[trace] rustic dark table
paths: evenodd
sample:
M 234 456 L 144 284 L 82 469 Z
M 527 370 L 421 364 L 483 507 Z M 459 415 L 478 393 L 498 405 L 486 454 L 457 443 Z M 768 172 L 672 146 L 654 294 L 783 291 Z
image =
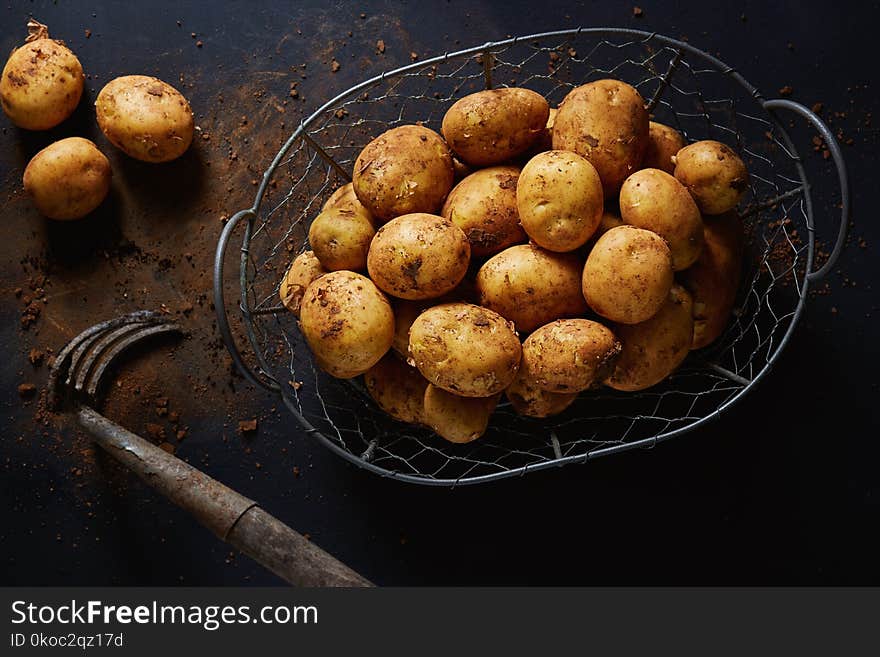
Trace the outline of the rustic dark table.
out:
M 74 49 L 88 74 L 86 95 L 73 118 L 49 133 L 22 133 L 0 116 L 1 241 L 2 449 L 0 488 L 0 584 L 268 584 L 278 580 L 225 546 L 96 451 L 85 438 L 45 411 L 41 396 L 20 397 L 20 383 L 44 384 L 51 352 L 89 324 L 136 308 L 164 308 L 187 324 L 191 337 L 138 356 L 123 367 L 105 405 L 106 413 L 131 429 L 170 443 L 181 456 L 241 491 L 379 584 L 879 583 L 880 423 L 878 419 L 877 263 L 878 223 L 868 203 L 878 174 L 876 66 L 870 52 L 880 14 L 877 2 L 683 3 L 643 2 L 637 18 L 631 4 L 604 2 L 323 2 L 13 2 L 0 8 L 0 52 L 9 52 L 23 37 L 31 13 Z M 842 130 L 853 186 L 854 220 L 849 244 L 830 280 L 829 294 L 815 296 L 775 371 L 721 422 L 658 447 L 493 485 L 451 490 L 420 489 L 359 471 L 308 440 L 277 402 L 247 387 L 218 341 L 210 299 L 210 262 L 224 217 L 250 204 L 256 180 L 297 122 L 324 101 L 364 77 L 428 56 L 511 35 L 580 25 L 636 27 L 682 38 L 721 57 L 770 97 L 790 85 L 791 97 L 810 106 L 819 101 L 834 130 Z M 102 85 L 117 75 L 151 73 L 175 85 L 189 97 L 201 131 L 187 156 L 157 168 L 128 160 L 106 142 L 95 126 L 92 103 Z M 90 137 L 110 156 L 115 175 L 112 196 L 98 212 L 82 222 L 60 225 L 41 218 L 22 195 L 19 177 L 29 158 L 50 141 L 75 134 Z M 807 130 L 798 132 L 814 168 L 820 237 L 833 237 L 837 193 L 830 166 L 810 151 Z M 238 422 L 257 418 L 258 431 L 242 434 Z

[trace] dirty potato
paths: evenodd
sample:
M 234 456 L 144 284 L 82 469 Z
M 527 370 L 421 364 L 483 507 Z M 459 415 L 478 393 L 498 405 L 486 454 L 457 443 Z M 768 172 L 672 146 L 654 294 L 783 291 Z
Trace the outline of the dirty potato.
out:
M 583 315 L 587 309 L 581 289 L 582 260 L 574 254 L 553 253 L 530 243 L 511 247 L 492 257 L 478 270 L 476 284 L 481 305 L 494 311 L 513 322 L 517 331 L 526 333 L 555 319 Z
M 572 251 L 586 243 L 599 225 L 603 211 L 604 198 L 601 180 L 594 166 L 588 161 L 576 153 L 553 150 L 538 154 L 528 162 L 521 173 L 516 189 L 517 208 L 522 225 L 525 231 L 534 242 L 545 249 L 558 252 Z
M 353 183 L 347 183 L 333 192 L 322 208 L 322 212 L 333 209 L 350 211 L 368 220 L 371 225 L 375 226 L 375 220 L 369 211 L 360 201 L 354 192 Z
M 527 237 L 520 224 L 516 196 L 517 185 L 520 169 L 514 166 L 498 166 L 479 170 L 465 178 L 452 189 L 443 206 L 441 215 L 463 230 L 470 242 L 472 256 L 483 257 L 497 253 L 511 245 L 526 241 Z
M 298 317 L 303 297 L 309 284 L 317 278 L 327 272 L 315 255 L 313 251 L 309 250 L 298 255 L 292 262 L 280 284 L 279 291 L 280 300 L 286 308 Z
M 338 207 L 322 211 L 313 221 L 309 228 L 308 239 L 313 251 L 323 267 L 329 271 L 344 270 L 360 271 L 366 268 L 367 256 L 375 231 L 370 221 L 362 214 L 350 209 Z
M 390 348 L 394 334 L 394 317 L 388 298 L 367 278 L 354 272 L 344 270 L 328 273 L 314 280 L 306 290 L 300 310 L 300 325 L 302 333 L 312 351 L 319 366 L 333 376 L 346 379 L 363 374 L 380 360 Z
M 738 154 L 725 144 L 710 140 L 704 140 L 689 145 L 679 151 L 675 157 L 674 175 L 687 189 L 693 197 L 702 213 L 708 215 L 722 214 L 735 208 L 748 187 L 749 176 L 746 166 Z
M 436 298 L 454 289 L 464 279 L 470 260 L 470 244 L 464 232 L 447 219 L 439 216 L 421 213 L 414 213 L 399 217 L 385 224 L 376 234 L 370 246 L 367 261 L 369 275 L 380 289 L 398 298 L 414 300 Z
M 535 379 L 530 360 L 534 355 L 533 351 L 524 350 L 517 376 L 505 392 L 507 397 L 516 413 L 527 417 L 544 418 L 559 414 L 571 405 L 577 397 L 577 393 L 567 393 L 549 392 L 540 388 Z
M 686 144 L 683 136 L 676 130 L 666 125 L 650 121 L 649 126 L 649 136 L 641 167 L 646 168 L 655 168 L 670 174 L 674 172 L 675 166 L 672 159 Z
M 192 141 L 194 129 L 193 113 L 187 99 L 172 86 L 154 77 L 139 75 L 117 77 L 102 88 L 95 103 L 98 123 L 102 131 L 109 141 L 132 158 L 146 162 L 159 163 L 174 160 L 186 152 Z
M 44 216 L 58 220 L 70 220 L 82 218 L 100 205 L 109 192 L 112 174 L 108 159 L 100 152 L 93 142 L 79 137 L 70 137 L 53 143 L 36 154 L 26 167 L 23 177 L 24 188 L 36 207 Z
M 415 424 L 423 423 L 424 395 L 429 383 L 418 371 L 394 355 L 389 353 L 364 374 L 364 382 L 368 392 L 381 409 L 399 421 Z
M 589 83 L 576 88 L 568 94 L 558 108 L 553 130 L 553 149 L 572 151 L 589 160 L 596 169 L 602 181 L 606 199 L 617 195 L 624 180 L 640 166 L 648 140 L 649 122 L 643 99 L 636 89 L 621 81 L 605 79 Z
M 409 335 L 409 350 L 411 361 L 431 383 L 454 394 L 465 397 L 488 397 L 504 390 L 513 380 L 518 370 L 521 353 L 521 345 L 511 323 L 493 311 L 467 303 L 449 303 L 436 306 L 422 312 L 413 323 Z
M 500 397 L 500 393 L 488 397 L 470 398 L 456 395 L 436 386 L 429 384 L 425 391 L 423 402 L 425 424 L 441 437 L 452 443 L 468 443 L 482 436 L 488 428 L 489 419 L 497 404 Z
M 443 118 L 441 131 L 449 146 L 464 163 L 476 167 L 485 167 L 505 162 L 526 152 L 540 136 L 547 123 L 549 115 L 549 105 L 541 95 L 527 89 L 511 87 L 481 91 L 464 97 L 452 105 Z
M 413 213 L 437 213 L 453 185 L 454 175 L 452 155 L 445 142 L 436 132 L 424 127 L 413 125 L 405 125 L 387 131 L 369 143 L 359 154 L 354 166 L 353 177 L 353 188 L 359 200 L 380 223 L 402 215 Z

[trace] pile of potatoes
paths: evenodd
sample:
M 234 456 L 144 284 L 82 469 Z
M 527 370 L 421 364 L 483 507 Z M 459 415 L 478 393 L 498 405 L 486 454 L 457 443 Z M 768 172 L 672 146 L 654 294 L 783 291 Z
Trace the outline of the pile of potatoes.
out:
M 465 443 L 482 436 L 503 393 L 519 415 L 542 418 L 563 412 L 580 393 L 601 386 L 636 392 L 658 384 L 680 365 L 690 350 L 706 346 L 720 335 L 730 318 L 739 283 L 744 233 L 735 209 L 749 182 L 741 157 L 720 142 L 700 141 L 687 145 L 680 132 L 651 121 L 638 90 L 610 78 L 576 87 L 555 110 L 541 95 L 520 87 L 488 90 L 459 99 L 444 115 L 441 135 L 421 125 L 403 125 L 384 132 L 365 147 L 354 164 L 352 182 L 336 190 L 310 225 L 309 249 L 295 258 L 278 288 L 283 305 L 299 317 L 301 331 L 321 368 L 339 379 L 361 376 L 377 405 L 399 421 L 427 426 L 452 443 Z

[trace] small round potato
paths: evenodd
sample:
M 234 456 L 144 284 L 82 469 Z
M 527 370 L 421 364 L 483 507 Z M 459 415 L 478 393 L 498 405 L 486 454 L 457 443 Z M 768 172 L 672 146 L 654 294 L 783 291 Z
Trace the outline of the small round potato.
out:
M 322 212 L 333 209 L 350 211 L 363 217 L 369 221 L 371 225 L 375 226 L 375 220 L 369 211 L 360 201 L 354 192 L 353 183 L 347 183 L 333 192 L 322 208 Z
M 110 142 L 134 159 L 154 163 L 168 162 L 182 156 L 191 144 L 194 131 L 194 122 L 192 110 L 185 97 L 172 86 L 154 77 L 139 75 L 117 77 L 104 86 L 96 100 L 97 121 L 102 131 Z
M 426 301 L 414 301 L 399 299 L 393 299 L 392 306 L 394 312 L 395 324 L 395 331 L 392 345 L 392 349 L 404 359 L 408 359 L 411 355 L 408 353 L 409 343 L 409 333 L 412 325 L 415 320 L 428 306 Z
M 380 223 L 408 213 L 437 213 L 453 185 L 454 173 L 451 153 L 445 142 L 436 132 L 424 127 L 412 125 L 404 125 L 387 131 L 369 143 L 359 154 L 354 166 L 353 177 L 353 188 L 359 200 Z
M 450 147 L 464 163 L 476 167 L 485 167 L 505 162 L 525 153 L 540 136 L 547 123 L 549 115 L 549 105 L 541 95 L 527 89 L 511 87 L 487 90 L 468 95 L 454 103 L 444 116 L 441 131 Z
M 687 189 L 693 197 L 702 213 L 708 215 L 722 214 L 735 208 L 746 190 L 749 182 L 749 174 L 743 161 L 729 146 L 716 141 L 706 140 L 693 143 L 680 150 L 675 157 L 674 175 Z
M 522 225 L 529 237 L 539 246 L 552 251 L 565 252 L 574 250 L 586 243 L 598 227 L 603 211 L 604 198 L 601 180 L 594 166 L 588 161 L 576 153 L 553 150 L 536 155 L 524 167 L 516 188 L 517 207 Z
M 41 214 L 52 219 L 61 220 L 79 219 L 90 213 L 101 204 L 109 192 L 112 174 L 108 159 L 100 152 L 93 142 L 79 137 L 70 137 L 53 143 L 36 154 L 27 165 L 23 177 L 24 188 Z
M 505 393 L 515 411 L 519 414 L 527 417 L 544 418 L 559 414 L 571 405 L 577 397 L 577 393 L 559 393 L 542 390 L 536 383 L 529 360 L 533 356 L 533 352 L 524 350 L 519 370 L 517 376 L 511 385 L 506 389 Z
M 529 159 L 540 153 L 547 151 L 552 150 L 552 135 L 557 109 L 550 107 L 548 119 L 544 129 L 541 132 L 528 152 Z
M 649 126 L 649 136 L 641 168 L 656 168 L 673 175 L 675 167 L 672 159 L 686 144 L 682 135 L 676 130 L 666 125 L 650 121 Z
M 467 303 L 449 303 L 433 307 L 421 313 L 412 324 L 409 336 L 409 350 L 411 361 L 431 383 L 457 395 L 467 397 L 488 397 L 504 390 L 513 380 L 518 370 L 521 353 L 521 345 L 511 323 L 493 311 Z
M 0 78 L 0 103 L 4 112 L 16 126 L 29 130 L 47 130 L 56 126 L 69 117 L 77 107 L 84 89 L 84 76 L 82 66 L 74 53 L 61 42 L 48 38 L 48 32 L 42 32 L 46 37 L 31 40 L 13 51 L 6 63 Z
M 622 352 L 612 375 L 605 383 L 609 386 L 620 391 L 636 391 L 646 389 L 662 381 L 680 365 L 689 352 L 693 339 L 692 301 L 688 292 L 679 285 L 674 285 L 666 302 L 657 314 L 645 322 L 631 325 L 615 324 L 614 329 L 622 344 Z
M 500 397 L 500 393 L 485 398 L 470 398 L 458 396 L 433 385 L 429 384 L 425 391 L 423 403 L 425 424 L 443 438 L 453 443 L 468 443 L 482 436 L 488 428 L 489 419 L 497 404 Z
M 369 279 L 357 273 L 342 270 L 320 276 L 307 287 L 300 311 L 300 325 L 302 333 L 311 349 L 319 366 L 333 376 L 346 379 L 363 374 L 380 360 L 390 348 L 394 334 L 394 317 L 389 301 Z
M 672 176 L 658 169 L 643 169 L 628 177 L 620 191 L 620 203 L 621 217 L 625 223 L 654 232 L 666 241 L 671 252 L 673 269 L 679 271 L 687 268 L 698 258 L 703 244 L 703 224 L 700 212 L 687 190 Z
M 599 239 L 590 253 L 583 269 L 582 285 L 583 295 L 590 307 L 599 315 L 614 322 L 633 324 L 647 320 L 657 312 L 666 300 L 673 283 L 673 275 L 671 253 L 665 241 L 655 233 L 626 225 L 610 229 Z
M 577 393 L 601 384 L 612 372 L 621 347 L 619 342 L 611 330 L 599 323 L 585 319 L 564 319 L 542 326 L 528 337 L 522 346 L 524 357 L 528 362 L 533 384 L 541 390 L 558 393 Z
M 447 219 L 439 216 L 421 213 L 414 213 L 401 216 L 385 224 L 376 234 L 369 249 L 367 265 L 370 276 L 379 288 L 396 297 L 413 300 L 436 298 L 454 289 L 464 279 L 470 260 L 470 245 L 464 232 Z
M 325 269 L 329 271 L 344 270 L 360 271 L 366 268 L 368 251 L 375 233 L 373 226 L 367 218 L 351 209 L 333 208 L 321 212 L 313 221 L 309 229 L 308 239 L 314 253 Z
M 394 355 L 389 353 L 365 373 L 364 380 L 368 392 L 382 410 L 399 421 L 416 424 L 423 423 L 424 395 L 429 383 L 415 368 L 410 366 Z
M 574 254 L 549 252 L 530 243 L 511 247 L 489 259 L 478 271 L 476 284 L 481 305 L 494 311 L 514 323 L 516 330 L 526 333 L 555 319 L 583 315 L 587 308 L 581 289 L 581 275 L 584 262 Z
M 327 272 L 313 252 L 309 250 L 298 255 L 292 262 L 280 284 L 279 293 L 282 304 L 295 315 L 299 317 L 302 300 L 306 290 L 310 283 Z
M 520 168 L 512 166 L 498 166 L 480 170 L 468 176 L 455 186 L 444 203 L 441 214 L 461 229 L 468 237 L 473 255 L 479 257 L 493 255 L 514 244 L 526 241 L 527 237 L 520 224 L 516 200 L 517 180 L 520 174 Z
M 616 196 L 624 180 L 640 166 L 649 136 L 649 118 L 644 106 L 644 100 L 636 89 L 621 81 L 608 79 L 588 83 L 572 90 L 559 106 L 553 129 L 553 149 L 573 151 L 590 161 L 596 169 L 602 181 L 606 199 Z

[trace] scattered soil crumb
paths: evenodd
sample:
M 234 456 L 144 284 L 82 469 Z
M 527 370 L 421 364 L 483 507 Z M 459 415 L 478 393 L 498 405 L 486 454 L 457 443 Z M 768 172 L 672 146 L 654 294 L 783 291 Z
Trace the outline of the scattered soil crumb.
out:
M 386 48 L 384 40 L 380 39 L 376 42 L 376 50 L 378 54 L 384 54 L 386 49 Z
M 18 386 L 18 394 L 23 398 L 30 398 L 35 394 L 37 389 L 35 384 L 31 383 L 23 383 Z
M 248 420 L 243 420 L 239 421 L 238 426 L 239 431 L 243 433 L 251 433 L 257 431 L 258 423 L 256 419 L 252 419 Z
M 642 8 L 638 6 L 634 6 L 632 9 L 632 13 L 634 17 L 639 18 L 643 17 L 644 13 L 643 9 Z

